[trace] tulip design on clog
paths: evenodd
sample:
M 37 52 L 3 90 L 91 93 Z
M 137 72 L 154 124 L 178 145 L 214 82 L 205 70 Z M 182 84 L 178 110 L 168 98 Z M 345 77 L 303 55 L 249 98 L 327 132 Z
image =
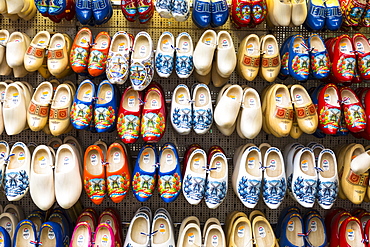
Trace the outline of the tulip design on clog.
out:
M 100 32 L 96 37 L 94 42 L 95 42 L 93 46 L 91 48 L 90 54 L 88 62 L 88 71 L 90 75 L 96 77 L 101 75 L 105 72 L 106 68 L 106 62 L 108 54 L 111 41 L 111 39 L 108 33 L 106 32 Z
M 90 29 L 86 28 L 82 28 L 77 34 L 74 40 L 71 51 L 70 56 L 70 65 L 74 72 L 79 73 L 87 73 L 89 55 L 90 51 L 90 46 L 92 43 L 92 34 Z
M 319 93 L 318 102 L 318 111 L 319 127 L 322 132 L 326 134 L 336 134 L 340 126 L 341 110 L 339 103 L 339 92 L 337 86 L 331 83 L 323 87 Z
M 95 95 L 95 86 L 90 80 L 86 80 L 81 83 L 76 92 L 70 114 L 71 122 L 74 128 L 79 129 L 87 129 L 92 121 L 93 111 L 93 102 Z
M 155 183 L 157 170 L 158 158 L 158 154 L 156 149 L 153 144 L 146 144 L 141 148 L 137 157 L 135 167 L 133 171 L 132 186 L 132 190 L 134 195 L 138 201 L 143 202 L 147 201 L 153 194 Z
M 231 10 L 231 17 L 234 24 L 238 27 L 247 27 L 248 25 L 251 21 L 251 8 L 250 3 L 249 1 L 239 0 L 234 0 L 232 1 Z
M 253 0 L 250 2 L 251 8 L 252 20 L 254 24 L 258 25 L 258 24 L 262 23 L 267 15 L 267 8 L 266 1 L 264 0 Z
M 330 73 L 329 55 L 324 44 L 324 42 L 321 37 L 317 34 L 312 34 L 308 39 L 308 47 L 310 47 L 311 51 L 310 50 L 311 73 L 315 79 L 322 79 L 328 77 Z
M 343 34 L 336 39 L 332 43 L 333 49 L 333 53 L 330 58 L 332 63 L 332 73 L 335 78 L 340 82 L 350 82 L 354 78 L 355 74 L 356 61 L 353 46 L 349 36 L 347 34 Z
M 309 58 L 308 52 L 308 48 L 302 35 L 295 35 L 291 37 L 291 38 L 289 46 L 289 58 L 288 63 L 289 73 L 291 76 L 299 81 L 304 81 L 308 79 L 310 63 Z
M 352 37 L 353 44 L 357 54 L 357 68 L 360 75 L 361 79 L 365 80 L 369 80 L 370 78 L 370 46 L 368 42 L 366 37 L 362 34 L 358 33 Z
M 344 116 L 344 119 L 347 127 L 349 131 L 356 133 L 357 132 L 363 131 L 366 127 L 366 117 L 364 109 L 361 102 L 360 102 L 358 98 L 352 90 L 348 87 L 342 87 L 340 90 L 341 99 Z

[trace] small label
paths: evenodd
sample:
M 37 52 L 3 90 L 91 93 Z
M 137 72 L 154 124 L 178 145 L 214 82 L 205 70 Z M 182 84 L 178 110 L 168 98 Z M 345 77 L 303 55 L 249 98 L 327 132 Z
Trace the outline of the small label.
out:
M 143 154 L 143 162 L 147 164 L 148 162 L 149 164 L 150 158 L 150 154 L 147 152 Z
M 264 227 L 260 226 L 258 229 L 259 236 L 262 238 L 265 238 L 266 237 L 266 233 Z
M 25 160 L 25 153 L 23 152 L 19 152 L 18 154 L 18 158 L 17 159 L 19 163 L 23 163 Z
M 295 53 L 300 53 L 300 45 L 298 44 L 294 44 L 294 45 L 293 49 Z
M 195 158 L 193 163 L 193 167 L 196 169 L 198 169 L 200 165 L 200 158 Z
M 109 239 L 107 234 L 104 234 L 101 239 L 101 245 L 104 246 L 108 246 L 108 243 Z
M 237 230 L 237 234 L 239 238 L 243 238 L 245 233 L 245 226 L 240 226 Z
M 166 163 L 170 165 L 173 163 L 173 158 L 172 153 L 171 155 L 170 153 L 166 155 Z
M 23 229 L 23 231 L 22 235 L 24 239 L 29 239 L 30 235 L 30 231 L 27 227 Z
M 19 94 L 17 93 L 13 93 L 12 98 L 12 100 L 13 104 L 17 104 L 19 100 Z
M 250 98 L 249 101 L 249 106 L 252 107 L 256 107 L 256 102 L 254 98 Z
M 275 52 L 274 46 L 270 44 L 267 46 L 267 54 L 269 55 L 273 55 Z
M 254 53 L 254 45 L 251 43 L 250 42 L 247 46 L 247 52 L 250 56 L 251 55 Z
M 236 100 L 236 96 L 234 95 L 229 95 L 228 97 L 233 100 Z
M 146 55 L 146 46 L 142 45 L 140 48 L 139 53 L 140 57 L 145 57 Z
M 92 154 L 90 157 L 90 159 L 91 165 L 96 166 L 98 163 L 98 159 L 96 154 Z
M 199 96 L 199 102 L 202 106 L 203 105 L 206 103 L 206 98 L 205 94 L 201 93 Z
M 54 46 L 57 48 L 61 48 L 62 46 L 62 44 L 60 43 L 58 43 Z
M 120 155 L 121 157 L 120 152 L 116 151 L 118 152 L 114 152 L 113 157 L 113 162 L 115 163 L 119 163 L 120 161 Z
M 357 42 L 356 45 L 356 50 L 360 52 L 364 52 L 365 48 L 364 50 L 364 46 L 361 42 Z
M 1 99 L 4 100 L 5 98 L 5 90 L 1 92 Z
M 5 225 L 5 228 L 8 233 L 11 233 L 12 229 L 12 225 L 11 222 L 7 222 Z
M 180 94 L 176 97 L 178 97 L 178 100 L 180 104 L 181 104 L 185 103 L 185 99 L 184 94 Z
M 187 237 L 188 241 L 189 246 L 190 245 L 193 245 L 195 242 L 195 234 L 193 233 L 189 233 Z
M 156 99 L 152 99 L 151 102 L 151 107 L 158 107 L 158 101 Z
M 126 48 L 125 43 L 123 42 L 121 43 L 120 43 L 118 47 L 118 51 L 121 52 L 125 50 Z
M 18 43 L 22 41 L 20 39 L 16 39 L 15 41 L 14 39 L 14 43 Z
M 159 233 L 163 235 L 164 234 L 166 233 L 166 228 L 165 224 L 160 224 L 159 229 Z
M 289 220 L 288 225 L 287 227 L 289 231 L 294 231 L 294 221 L 290 221 Z
M 277 104 L 282 104 L 282 100 L 283 102 L 282 98 L 282 94 L 276 94 L 276 95 L 275 99 Z
M 111 90 L 107 90 L 109 91 L 106 91 L 105 95 L 105 99 L 108 103 L 109 102 L 112 100 L 113 96 L 113 94 Z
M 224 41 L 223 39 L 221 44 L 223 48 L 225 48 L 229 47 L 229 43 L 228 40 L 224 39 Z
M 42 168 L 46 168 L 47 162 L 46 163 L 46 158 L 43 156 L 38 159 L 39 161 L 39 166 Z
M 104 41 L 101 43 L 101 49 L 106 49 L 108 46 L 108 42 Z
M 300 94 L 296 94 L 295 97 L 296 102 L 300 104 L 304 103 L 303 102 L 303 98 Z
M 205 40 L 205 44 L 208 45 L 212 44 L 211 43 L 211 38 L 206 38 Z
M 60 99 L 60 103 L 64 104 L 67 103 L 67 95 L 62 95 Z
M 48 91 L 44 91 L 43 93 L 42 91 L 42 94 L 40 98 L 42 101 L 48 100 L 49 91 L 48 93 Z
M 303 160 L 301 163 L 301 169 L 304 171 L 308 171 L 308 161 L 307 160 Z
M 322 162 L 322 168 L 324 171 L 328 171 L 329 170 L 329 166 L 330 164 L 328 160 L 324 159 Z
M 70 158 L 68 156 L 64 156 L 66 157 L 63 159 L 63 165 L 69 165 L 70 163 Z
M 221 172 L 222 167 L 222 163 L 219 161 L 217 161 L 215 165 L 216 166 L 216 170 L 217 172 Z
M 83 101 L 91 101 L 91 97 L 92 91 L 91 90 L 87 90 L 83 95 Z
M 353 241 L 355 238 L 355 234 L 353 229 L 348 229 L 347 232 L 347 236 L 350 241 Z
M 324 94 L 324 100 L 326 103 L 330 103 L 330 95 L 328 94 Z
M 188 52 L 189 50 L 189 43 L 185 41 L 184 43 L 183 41 L 182 50 L 184 52 Z
M 130 107 L 134 107 L 135 105 L 135 97 L 133 96 L 129 96 L 128 99 L 128 106 Z
M 77 239 L 77 246 L 81 246 L 80 247 L 84 245 L 84 236 L 81 234 L 80 234 Z
M 347 53 L 347 44 L 345 43 L 340 43 L 340 51 L 344 53 Z
M 271 170 L 275 171 L 276 169 L 276 160 L 272 159 L 270 161 L 270 165 L 269 165 Z
M 318 231 L 317 230 L 317 222 L 313 220 L 310 222 L 310 229 L 314 232 Z
M 55 238 L 55 234 L 53 230 L 51 229 L 49 229 L 48 234 L 48 238 L 51 240 Z
M 80 41 L 80 45 L 83 46 L 84 46 L 88 45 L 88 41 L 87 41 L 86 37 L 82 37 Z
M 170 44 L 168 40 L 169 39 L 165 39 L 164 41 L 163 39 L 162 45 L 163 43 L 162 47 L 163 51 L 169 51 L 170 49 Z
M 218 246 L 218 241 L 219 243 L 218 236 L 217 235 L 213 235 L 212 237 L 212 241 L 211 242 L 212 246 Z
M 252 157 L 248 159 L 248 167 L 251 169 L 253 169 L 255 165 L 255 159 L 256 158 Z
M 110 219 L 107 219 L 105 223 L 111 226 L 112 227 L 113 227 L 112 222 Z
M 36 44 L 39 46 L 44 46 L 45 44 L 45 40 L 38 40 L 40 41 Z

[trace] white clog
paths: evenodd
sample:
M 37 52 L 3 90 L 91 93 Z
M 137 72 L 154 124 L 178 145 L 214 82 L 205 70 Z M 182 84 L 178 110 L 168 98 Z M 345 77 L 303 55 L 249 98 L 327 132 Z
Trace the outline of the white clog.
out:
M 16 228 L 17 224 L 18 226 L 19 221 L 17 217 L 11 213 L 7 212 L 8 213 L 2 213 L 0 216 L 0 226 L 4 228 L 8 232 L 11 239 L 13 240 L 14 235 Z
M 132 48 L 131 39 L 128 33 L 119 31 L 113 37 L 109 51 L 107 60 L 106 71 L 107 79 L 113 84 L 123 84 L 127 80 L 129 73 L 129 65 L 131 49 Z
M 235 70 L 237 58 L 236 59 L 236 54 L 232 39 L 229 32 L 225 31 L 220 31 L 217 35 L 216 64 L 217 64 L 216 68 L 219 75 L 224 78 L 229 78 L 234 70 Z
M 19 221 L 25 219 L 24 211 L 22 207 L 14 204 L 8 204 L 3 208 L 2 212 L 5 213 L 10 213 L 15 216 L 18 220 Z
M 253 146 L 249 146 L 242 152 L 240 158 L 235 165 L 232 177 L 233 188 L 236 195 L 246 207 L 250 208 L 254 208 L 257 204 L 260 196 L 261 188 L 262 175 L 261 164 L 260 166 L 262 160 L 261 153 L 258 147 Z
M 127 232 L 126 238 L 123 246 L 141 247 L 145 247 L 150 246 L 151 226 L 151 222 L 152 218 L 150 209 L 145 207 L 141 207 L 136 211 L 135 215 L 132 219 L 129 228 Z
M 20 32 L 14 32 L 10 35 L 6 48 L 6 56 L 7 64 L 12 68 L 23 66 L 24 62 L 24 55 L 26 52 L 27 48 L 29 44 L 26 39 L 26 35 Z
M 27 0 L 6 0 L 7 9 L 7 13 L 10 14 L 17 14 L 21 12 L 24 7 L 25 1 Z
M 251 88 L 245 88 L 243 94 L 241 104 L 241 109 L 239 119 L 240 117 L 240 130 L 243 136 L 249 139 L 254 139 L 258 135 L 261 130 L 262 126 L 262 111 L 260 97 L 258 93 L 255 89 Z
M 213 112 L 212 101 L 210 91 L 207 85 L 201 83 L 199 84 L 194 84 L 192 96 L 193 108 L 192 114 L 193 126 L 195 133 L 200 134 L 204 134 L 208 132 L 212 125 L 213 121 Z
M 25 128 L 27 123 L 26 114 L 26 107 L 24 94 L 22 88 L 16 84 L 13 83 L 8 85 L 5 91 L 5 101 L 3 107 L 3 112 L 4 124 L 5 130 L 8 135 L 14 135 L 18 134 Z
M 262 196 L 263 194 L 263 199 L 266 205 L 271 209 L 277 209 L 282 202 L 285 196 L 287 185 L 286 181 L 284 160 L 281 151 L 275 147 L 270 147 L 266 152 L 264 156 L 264 160 L 263 162 L 264 166 L 263 191 Z
M 176 247 L 177 246 L 202 246 L 202 237 L 200 227 L 198 224 L 192 223 L 188 223 L 179 234 L 179 235 Z
M 69 58 L 68 56 L 70 48 L 70 44 L 69 44 L 67 36 L 61 33 L 57 33 L 52 36 L 50 40 L 50 44 L 48 50 L 48 55 L 47 66 L 50 73 L 55 76 L 59 75 L 64 72 L 69 64 Z
M 20 142 L 16 142 L 11 148 L 9 158 L 9 162 L 6 168 L 5 175 L 5 181 L 4 185 L 5 191 L 6 196 L 9 201 L 17 201 L 24 197 L 27 192 L 28 192 L 29 188 L 29 179 L 30 169 L 31 155 L 25 143 Z
M 351 162 L 350 166 L 352 171 L 358 175 L 360 175 L 368 171 L 370 167 L 370 152 L 369 150 L 355 157 Z
M 33 201 L 37 207 L 44 211 L 46 211 L 52 207 L 55 201 L 54 178 L 54 169 L 53 171 L 55 154 L 53 149 L 45 145 L 39 145 L 34 151 L 32 156 L 30 174 L 30 194 Z
M 211 30 L 206 30 L 202 35 L 199 40 L 195 48 L 194 53 L 193 62 L 194 60 L 194 66 L 196 70 L 199 75 L 204 76 L 210 73 L 212 66 L 212 62 L 217 44 L 217 35 L 215 31 Z
M 220 99 L 215 108 L 214 116 L 215 122 L 217 125 L 225 128 L 229 128 L 233 126 L 236 122 L 237 117 L 240 109 L 243 93 L 243 89 L 238 85 L 234 84 L 236 85 L 229 86 L 223 93 Z
M 190 204 L 195 205 L 199 204 L 204 197 L 206 181 L 207 157 L 205 151 L 199 148 L 193 151 L 190 156 L 186 165 L 186 167 L 182 187 L 183 194 L 185 198 Z
M 32 40 L 28 48 L 27 47 L 27 51 L 24 55 L 24 61 L 25 69 L 30 72 L 33 72 L 37 70 L 41 67 L 43 63 L 46 50 L 48 48 L 50 40 L 50 33 L 46 31 L 41 31 L 36 34 L 36 35 Z
M 151 247 L 171 247 L 175 246 L 174 227 L 170 216 L 168 212 L 168 211 L 163 208 L 158 208 L 160 209 L 157 209 L 153 218 L 151 230 L 152 233 L 157 232 L 151 237 L 150 241 L 151 243 Z
M 226 246 L 226 240 L 224 232 L 221 226 L 217 224 L 212 224 L 212 225 L 208 227 L 204 238 L 204 247 L 222 247 Z
M 284 155 L 283 153 L 285 168 L 285 175 L 286 173 L 288 191 L 289 195 L 294 199 L 295 199 L 292 193 L 291 186 L 293 176 L 294 166 L 294 158 L 297 152 L 303 148 L 304 148 L 304 146 L 298 143 L 294 143 L 290 144 L 284 148 Z
M 206 182 L 205 199 L 206 204 L 208 208 L 212 209 L 216 209 L 224 200 L 226 198 L 228 186 L 228 164 L 227 159 L 224 153 L 220 152 L 217 152 L 212 155 L 209 166 L 209 171 Z
M 179 78 L 188 78 L 192 73 L 194 69 L 193 59 L 193 55 L 194 49 L 192 40 L 191 36 L 187 33 L 185 32 L 181 32 L 176 39 L 176 50 L 175 69 L 176 73 Z
M 71 125 L 70 120 L 70 115 L 69 113 L 71 109 L 73 98 L 74 93 L 69 85 L 64 83 L 59 85 L 55 91 L 51 106 L 50 105 L 49 124 L 49 128 L 52 135 L 58 136 L 66 132 Z
M 318 177 L 317 199 L 320 206 L 324 209 L 330 209 L 333 205 L 337 197 L 339 189 L 338 173 L 337 168 L 337 164 L 336 157 L 333 151 L 329 149 L 323 149 L 319 154 L 317 163 Z
M 39 131 L 44 128 L 48 121 L 50 106 L 53 95 L 53 85 L 49 82 L 45 81 L 40 84 L 36 89 L 35 93 L 33 94 L 32 99 L 28 106 L 27 119 L 28 125 L 32 131 Z
M 314 204 L 316 198 L 317 186 L 317 174 L 315 168 L 315 158 L 312 149 L 306 147 L 299 150 L 296 154 L 294 158 L 294 168 L 292 182 L 291 186 L 293 195 L 297 202 L 304 207 L 308 208 L 312 208 Z
M 55 193 L 56 199 L 58 203 L 62 208 L 67 209 L 71 208 L 79 199 L 82 191 L 82 181 L 80 169 L 80 159 L 78 154 L 78 150 L 73 146 L 69 144 L 62 144 L 58 149 L 56 153 L 55 164 L 54 179 L 55 177 Z
M 168 78 L 172 73 L 174 65 L 174 60 L 175 42 L 173 34 L 167 31 L 163 32 L 158 41 L 157 48 L 155 54 L 155 65 L 156 71 L 159 77 L 166 78 Z
M 175 131 L 181 135 L 185 135 L 189 134 L 192 128 L 192 109 L 191 96 L 188 87 L 184 84 L 179 84 L 175 89 L 172 96 L 171 107 L 171 123 Z
M 0 30 L 0 62 L 2 62 L 4 60 L 5 56 L 6 47 L 9 40 L 9 36 L 10 36 L 9 32 L 6 30 Z

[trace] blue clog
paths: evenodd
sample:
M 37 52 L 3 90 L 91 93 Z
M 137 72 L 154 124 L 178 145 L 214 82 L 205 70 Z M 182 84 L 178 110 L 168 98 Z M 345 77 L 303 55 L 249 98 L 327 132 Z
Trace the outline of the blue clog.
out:
M 88 129 L 90 125 L 91 121 L 93 121 L 92 116 L 93 118 L 93 105 L 95 98 L 95 86 L 92 81 L 87 79 L 80 84 L 74 97 L 74 100 L 71 108 L 70 115 L 71 123 L 75 129 Z
M 45 246 L 41 244 L 44 243 L 48 242 L 48 246 L 59 247 L 64 247 L 63 234 L 61 226 L 57 223 L 48 221 L 48 222 L 43 223 L 40 230 L 38 243 L 34 246 Z
M 294 212 L 298 214 L 300 213 L 300 211 L 298 207 L 292 206 L 290 207 L 285 207 L 281 212 L 279 215 L 278 221 L 276 226 L 275 233 L 276 238 L 279 239 L 281 234 L 283 221 L 286 215 L 291 213 Z
M 97 95 L 97 99 L 95 104 L 94 113 L 94 122 L 96 131 L 99 133 L 112 131 L 116 127 L 116 123 L 118 108 L 117 110 L 118 104 L 117 98 L 121 96 L 118 95 L 114 85 L 113 85 L 107 80 L 103 80 L 100 84 L 98 88 Z
M 158 152 L 154 144 L 145 144 L 140 150 L 137 156 L 133 172 L 132 185 L 132 190 L 134 195 L 139 202 L 144 202 L 148 200 L 153 194 L 155 186 L 155 180 L 157 172 L 158 160 Z
M 41 228 L 42 223 L 44 223 L 45 217 L 45 212 L 41 210 L 35 210 L 31 212 L 27 217 L 28 220 L 32 221 L 36 228 L 36 230 Z M 37 234 L 39 233 L 37 230 Z
M 34 244 L 34 246 L 37 246 L 37 231 L 36 227 L 32 221 L 25 219 L 27 220 L 23 220 L 18 223 L 14 232 L 13 243 L 13 247 L 23 246 L 27 246 L 31 244 Z M 1 245 L 2 247 L 8 245 Z M 21 237 L 17 236 L 20 235 Z
M 281 232 L 279 242 L 279 246 L 292 247 L 303 247 L 305 246 L 305 242 L 304 237 L 305 239 L 304 227 L 303 220 L 300 214 L 294 211 L 290 211 L 284 218 L 281 225 Z
M 48 220 L 49 222 L 53 222 L 57 223 L 61 226 L 63 237 L 64 246 L 68 246 L 72 233 L 73 229 L 71 226 L 70 222 L 69 222 L 64 214 L 60 212 L 54 212 L 49 216 Z
M 113 11 L 112 4 L 110 0 L 92 0 L 92 6 L 93 16 L 95 20 L 95 24 L 97 25 L 101 25 L 105 23 L 109 20 L 112 15 Z
M 308 80 L 310 63 L 309 58 L 308 47 L 306 44 L 304 37 L 301 35 L 297 34 L 292 36 L 288 46 L 289 48 L 289 57 L 288 62 L 289 74 L 294 78 L 299 81 L 304 81 Z
M 323 39 L 317 34 L 312 34 L 308 37 L 307 42 L 307 44 L 310 49 L 310 72 L 312 76 L 316 79 L 320 80 L 328 77 L 330 73 L 330 68 L 329 55 L 324 43 Z
M 163 201 L 168 203 L 172 202 L 177 199 L 177 198 L 181 192 L 182 181 L 182 177 L 181 172 L 180 163 L 177 150 L 175 145 L 171 143 L 167 143 L 162 146 L 159 157 L 158 182 L 158 189 L 160 196 Z
M 288 60 L 289 62 L 289 47 L 292 36 L 291 36 L 287 38 L 283 43 L 280 50 L 281 62 L 281 66 L 280 71 L 278 76 L 281 80 L 285 80 L 289 75 Z
M 221 26 L 225 24 L 228 18 L 229 14 L 227 2 L 226 0 L 214 0 L 216 1 L 211 1 L 211 23 L 210 23 L 212 27 L 217 27 Z
M 211 1 L 209 0 L 195 0 L 195 1 L 192 14 L 192 19 L 195 25 L 200 28 L 207 28 L 211 23 Z
M 332 31 L 336 31 L 340 29 L 342 25 L 343 19 L 342 12 L 339 3 L 339 1 L 335 0 L 325 1 L 326 11 L 325 27 L 328 29 Z
M 11 244 L 11 239 L 8 232 L 4 227 L 0 226 L 0 241 L 2 241 L 2 247 L 9 247 L 13 246 Z
M 307 3 L 307 17 L 305 21 L 305 26 L 309 27 L 310 31 L 318 31 L 322 29 L 325 25 L 325 18 L 326 12 L 325 7 L 323 2 L 319 0 L 320 1 L 309 0 Z
M 76 0 L 76 5 L 75 9 L 76 13 L 76 16 L 78 20 L 81 24 L 85 25 L 89 24 L 89 23 L 93 17 L 92 2 L 92 0 Z
M 67 6 L 67 0 L 49 0 L 49 4 L 48 11 L 49 15 L 57 15 L 61 14 L 66 10 Z
M 326 233 L 326 229 L 324 221 L 320 214 L 315 210 L 310 211 L 309 213 L 305 215 L 304 220 L 304 229 L 306 234 L 305 239 L 306 246 L 311 246 L 324 247 L 328 245 L 328 238 Z
M 43 15 L 48 13 L 49 5 L 49 0 L 35 0 L 35 5 L 38 11 Z

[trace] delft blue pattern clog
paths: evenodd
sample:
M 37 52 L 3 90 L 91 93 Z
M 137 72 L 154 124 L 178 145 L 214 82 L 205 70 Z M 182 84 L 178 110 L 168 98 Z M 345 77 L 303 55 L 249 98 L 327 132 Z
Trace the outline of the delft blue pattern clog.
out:
M 163 78 L 168 78 L 171 74 L 173 70 L 174 64 L 174 56 L 175 46 L 174 48 L 175 43 L 173 34 L 167 31 L 163 32 L 158 41 L 157 47 L 155 55 L 155 65 L 156 71 L 159 76 Z
M 170 18 L 172 17 L 172 13 L 171 13 L 173 6 L 174 2 L 171 0 L 158 0 L 155 2 L 155 6 L 156 10 L 161 17 L 164 18 Z
M 200 28 L 207 28 L 211 23 L 211 5 L 210 0 L 195 0 L 192 15 L 192 19 L 195 25 Z
M 190 14 L 190 1 L 188 0 L 173 0 L 172 5 L 172 10 L 171 8 L 172 15 L 177 21 L 182 22 L 187 20 Z
M 106 132 L 110 132 L 114 129 L 116 125 L 118 101 L 117 100 L 118 97 L 116 87 L 106 80 L 100 83 L 97 94 L 97 99 L 94 110 L 94 118 L 95 128 L 98 133 Z
M 211 26 L 213 27 L 217 27 L 221 26 L 225 24 L 228 18 L 229 14 L 227 3 L 227 1 L 225 0 L 211 0 Z
M 90 124 L 93 120 L 93 104 L 95 97 L 95 86 L 93 82 L 89 80 L 84 80 L 79 86 L 75 95 L 70 114 L 71 123 L 75 129 L 89 129 Z
M 175 70 L 179 78 L 188 78 L 192 73 L 194 69 L 193 58 L 193 50 L 194 50 L 191 36 L 187 33 L 185 32 L 181 32 L 176 39 L 176 51 Z
M 93 16 L 92 4 L 92 0 L 76 0 L 75 6 L 76 16 L 78 20 L 81 24 L 86 25 L 89 23 Z
M 160 196 L 163 201 L 168 203 L 172 202 L 177 199 L 177 198 L 181 192 L 182 180 L 181 170 L 180 165 L 178 154 L 176 147 L 171 143 L 167 143 L 162 146 L 159 157 L 158 183 L 158 189 Z
M 154 144 L 145 144 L 140 150 L 138 154 L 133 172 L 132 185 L 132 190 L 134 195 L 139 202 L 144 202 L 148 200 L 153 194 L 155 183 L 157 171 L 158 161 L 158 152 Z
M 35 244 L 36 247 L 37 245 L 37 230 L 33 222 L 29 220 L 26 219 L 19 222 L 14 232 L 13 243 L 13 247 L 22 246 L 27 246 L 31 244 Z M 23 237 L 18 237 L 18 235 L 22 236 Z

